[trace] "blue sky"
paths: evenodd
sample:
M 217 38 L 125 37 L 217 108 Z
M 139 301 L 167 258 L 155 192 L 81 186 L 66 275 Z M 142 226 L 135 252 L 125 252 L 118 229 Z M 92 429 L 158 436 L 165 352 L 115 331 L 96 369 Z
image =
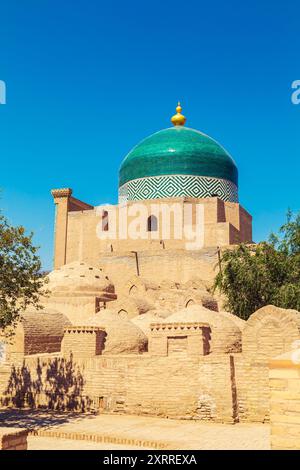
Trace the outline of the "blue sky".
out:
M 140 140 L 153 132 L 170 126 L 169 120 L 179 99 L 182 103 L 188 126 L 201 130 L 219 141 L 232 155 L 239 167 L 240 202 L 253 215 L 254 241 L 263 240 L 283 222 L 288 207 L 295 211 L 300 209 L 299 175 L 300 171 L 300 107 L 291 104 L 291 83 L 300 78 L 299 1 L 243 1 L 229 0 L 201 1 L 153 0 L 149 2 L 136 1 L 30 0 L 0 0 L 0 79 L 7 83 L 7 104 L 0 107 L 1 208 L 13 224 L 21 224 L 35 233 L 35 243 L 41 246 L 40 252 L 45 269 L 51 268 L 53 252 L 53 224 L 54 210 L 50 188 L 72 187 L 76 197 L 92 204 L 117 202 L 118 168 L 126 153 Z

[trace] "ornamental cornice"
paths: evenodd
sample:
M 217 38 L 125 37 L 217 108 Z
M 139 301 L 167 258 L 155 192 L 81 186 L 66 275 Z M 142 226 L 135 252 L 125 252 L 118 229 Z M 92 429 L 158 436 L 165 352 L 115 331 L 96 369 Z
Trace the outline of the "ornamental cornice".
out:
M 72 189 L 70 188 L 61 188 L 59 189 L 53 189 L 52 188 L 51 193 L 53 197 L 54 198 L 61 198 L 70 197 L 72 194 Z
M 195 322 L 183 323 L 179 322 L 173 323 L 174 322 L 170 323 L 152 323 L 150 326 L 151 332 L 158 331 L 166 331 L 164 332 L 173 331 L 192 331 L 199 330 L 203 328 L 208 328 L 211 326 L 207 323 L 203 322 Z

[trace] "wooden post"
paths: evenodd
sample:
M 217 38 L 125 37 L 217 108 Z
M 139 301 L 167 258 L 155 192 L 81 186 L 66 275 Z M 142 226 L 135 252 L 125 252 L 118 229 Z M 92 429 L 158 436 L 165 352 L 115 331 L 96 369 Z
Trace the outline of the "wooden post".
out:
M 131 252 L 135 254 L 136 266 L 137 276 L 140 276 L 139 266 L 138 255 L 137 251 L 133 251 Z

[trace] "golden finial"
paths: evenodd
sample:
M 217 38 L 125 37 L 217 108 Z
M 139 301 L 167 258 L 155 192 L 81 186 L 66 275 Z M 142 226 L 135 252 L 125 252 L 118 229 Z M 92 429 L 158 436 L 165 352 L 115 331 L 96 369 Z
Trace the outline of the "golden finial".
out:
M 171 122 L 172 122 L 174 126 L 182 126 L 185 124 L 186 120 L 185 116 L 184 116 L 181 114 L 182 108 L 180 104 L 180 102 L 178 102 L 178 104 L 176 108 L 176 113 L 173 117 L 172 115 Z

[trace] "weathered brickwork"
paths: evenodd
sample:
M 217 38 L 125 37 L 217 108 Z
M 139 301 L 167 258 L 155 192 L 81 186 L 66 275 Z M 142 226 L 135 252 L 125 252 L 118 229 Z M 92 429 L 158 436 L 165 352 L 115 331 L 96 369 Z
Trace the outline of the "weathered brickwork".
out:
M 54 193 L 54 201 L 57 206 L 57 211 L 55 227 L 55 267 L 78 260 L 97 265 L 101 256 L 106 253 L 111 253 L 115 256 L 133 251 L 142 252 L 151 252 L 155 250 L 179 250 L 183 252 L 186 248 L 187 238 L 179 240 L 174 236 L 175 221 L 171 218 L 169 239 L 165 239 L 159 214 L 158 219 L 158 231 L 155 238 L 152 233 L 148 233 L 145 239 L 139 239 L 135 240 L 120 238 L 118 234 L 119 220 L 119 206 L 116 206 L 116 215 L 117 235 L 100 239 L 97 235 L 97 227 L 101 222 L 101 212 L 91 206 L 87 205 L 78 210 L 78 205 L 69 204 L 72 199 L 71 194 L 66 191 L 59 198 Z M 225 246 L 241 242 L 252 242 L 252 217 L 237 203 L 221 201 L 218 197 L 200 198 L 180 197 L 182 198 L 171 198 L 142 201 L 150 217 L 153 203 L 160 205 L 169 206 L 171 211 L 174 202 L 183 208 L 186 203 L 193 205 L 193 213 L 197 204 L 202 204 L 204 209 L 204 247 Z M 135 217 L 128 216 L 128 225 Z
M 99 356 L 92 359 L 75 359 L 71 364 L 66 357 L 65 363 L 61 358 L 52 359 L 48 357 L 28 357 L 17 373 L 26 370 L 26 376 L 30 376 L 31 385 L 30 392 L 35 393 L 33 406 L 45 405 L 45 396 L 49 398 L 54 389 L 56 393 L 56 405 L 66 404 L 67 398 L 77 393 L 78 397 L 87 398 L 86 402 L 97 402 L 102 410 L 108 412 L 119 412 L 133 414 L 142 414 L 177 418 L 209 420 L 221 422 L 234 422 L 232 395 L 232 386 L 230 371 L 230 357 L 226 355 L 207 356 L 197 357 L 180 356 L 158 357 L 145 354 L 138 356 Z M 70 386 L 61 390 L 54 382 L 54 377 L 48 383 L 49 370 L 64 370 L 66 382 L 70 381 Z M 35 390 L 33 385 L 39 379 L 40 387 Z M 80 386 L 73 388 L 76 381 Z M 64 397 L 60 397 L 60 392 L 65 393 Z
M 45 403 L 36 384 L 42 380 L 47 402 L 53 394 L 71 396 L 75 393 L 86 403 L 91 401 L 107 411 L 179 417 L 226 422 L 267 422 L 270 418 L 269 361 L 276 352 L 283 352 L 290 347 L 290 340 L 299 339 L 299 326 L 298 313 L 269 306 L 253 314 L 248 322 L 235 322 L 229 314 L 214 312 L 193 304 L 180 313 L 168 316 L 153 324 L 153 317 L 149 317 L 149 329 L 145 328 L 145 333 L 128 320 L 123 320 L 115 313 L 108 311 L 92 316 L 85 326 L 66 326 L 61 352 L 53 354 L 24 355 L 24 351 L 18 356 L 13 356 L 0 366 L 0 394 L 14 394 L 13 388 L 7 389 L 8 383 L 14 383 L 11 379 L 16 376 L 15 383 L 24 383 L 23 373 L 32 381 L 25 399 Z M 71 386 L 61 390 L 54 377 L 47 384 L 47 374 L 64 374 L 67 370 L 76 377 L 75 383 L 81 384 L 74 390 Z M 149 339 L 149 353 L 146 352 L 147 335 Z M 15 344 L 20 344 L 17 334 Z
M 28 431 L 24 429 L 16 428 L 0 427 L 0 450 L 27 450 L 27 441 Z
M 89 326 L 71 326 L 66 328 L 62 345 L 62 351 L 65 356 L 72 354 L 74 358 L 81 357 L 91 357 L 96 356 L 101 354 L 104 348 L 104 343 L 106 334 L 104 328 Z
M 45 302 L 46 307 L 41 313 L 34 311 L 24 313 L 12 341 L 3 348 L 3 337 L 1 344 L 0 371 L 0 401 L 2 406 L 44 408 L 67 411 L 135 414 L 226 423 L 271 421 L 274 425 L 274 446 L 284 446 L 283 435 L 286 425 L 291 435 L 291 445 L 297 446 L 298 407 L 297 403 L 299 382 L 298 371 L 279 371 L 282 376 L 271 375 L 272 390 L 270 395 L 269 376 L 269 362 L 273 357 L 290 350 L 295 341 L 300 340 L 300 317 L 298 312 L 267 306 L 254 313 L 247 322 L 221 309 L 219 300 L 213 299 L 207 285 L 209 281 L 196 276 L 192 278 L 190 269 L 209 265 L 212 269 L 218 253 L 215 249 L 199 253 L 191 252 L 182 256 L 174 251 L 165 258 L 155 253 L 143 252 L 140 258 L 125 253 L 118 257 L 117 277 L 120 287 L 121 299 L 116 298 L 115 286 L 103 268 L 95 268 L 83 262 L 74 262 L 55 271 L 49 276 L 50 295 Z M 150 277 L 130 273 L 126 278 L 126 262 L 130 259 L 132 268 L 141 270 Z M 165 281 L 167 268 L 173 271 L 175 278 L 180 272 L 179 280 Z M 155 257 L 166 262 L 157 263 L 160 269 L 153 270 Z M 109 267 L 110 254 L 103 258 Z M 63 313 L 53 310 L 53 306 L 59 306 Z M 205 299 L 210 309 L 204 308 Z M 289 397 L 294 401 L 292 405 L 288 403 Z
M 188 356 L 197 356 L 208 354 L 209 350 L 209 344 L 210 328 L 208 324 L 194 323 L 155 323 L 151 324 L 151 329 L 149 345 L 149 351 L 150 355 L 167 356 L 184 354 Z
M 61 351 L 61 345 L 64 334 L 64 327 L 71 324 L 66 316 L 53 310 L 48 310 L 47 308 L 40 311 L 28 311 L 22 314 L 21 320 L 17 326 L 14 337 L 10 339 L 8 338 L 1 338 L 5 346 L 6 354 L 5 361 L 10 362 L 22 362 L 25 355 L 29 355 L 41 353 L 53 353 Z
M 235 361 L 238 396 L 239 415 L 241 421 L 262 422 L 269 421 L 270 417 L 269 363 L 270 359 L 279 354 L 290 351 L 293 341 L 300 339 L 300 314 L 294 310 L 281 309 L 273 306 L 266 306 L 254 313 L 246 323 L 242 333 L 242 349 L 243 353 L 241 356 L 237 356 Z
M 273 450 L 300 450 L 300 375 L 299 350 L 296 359 L 293 356 L 294 350 L 276 358 L 270 362 L 270 392 L 271 396 L 270 405 L 271 437 L 271 446 Z

